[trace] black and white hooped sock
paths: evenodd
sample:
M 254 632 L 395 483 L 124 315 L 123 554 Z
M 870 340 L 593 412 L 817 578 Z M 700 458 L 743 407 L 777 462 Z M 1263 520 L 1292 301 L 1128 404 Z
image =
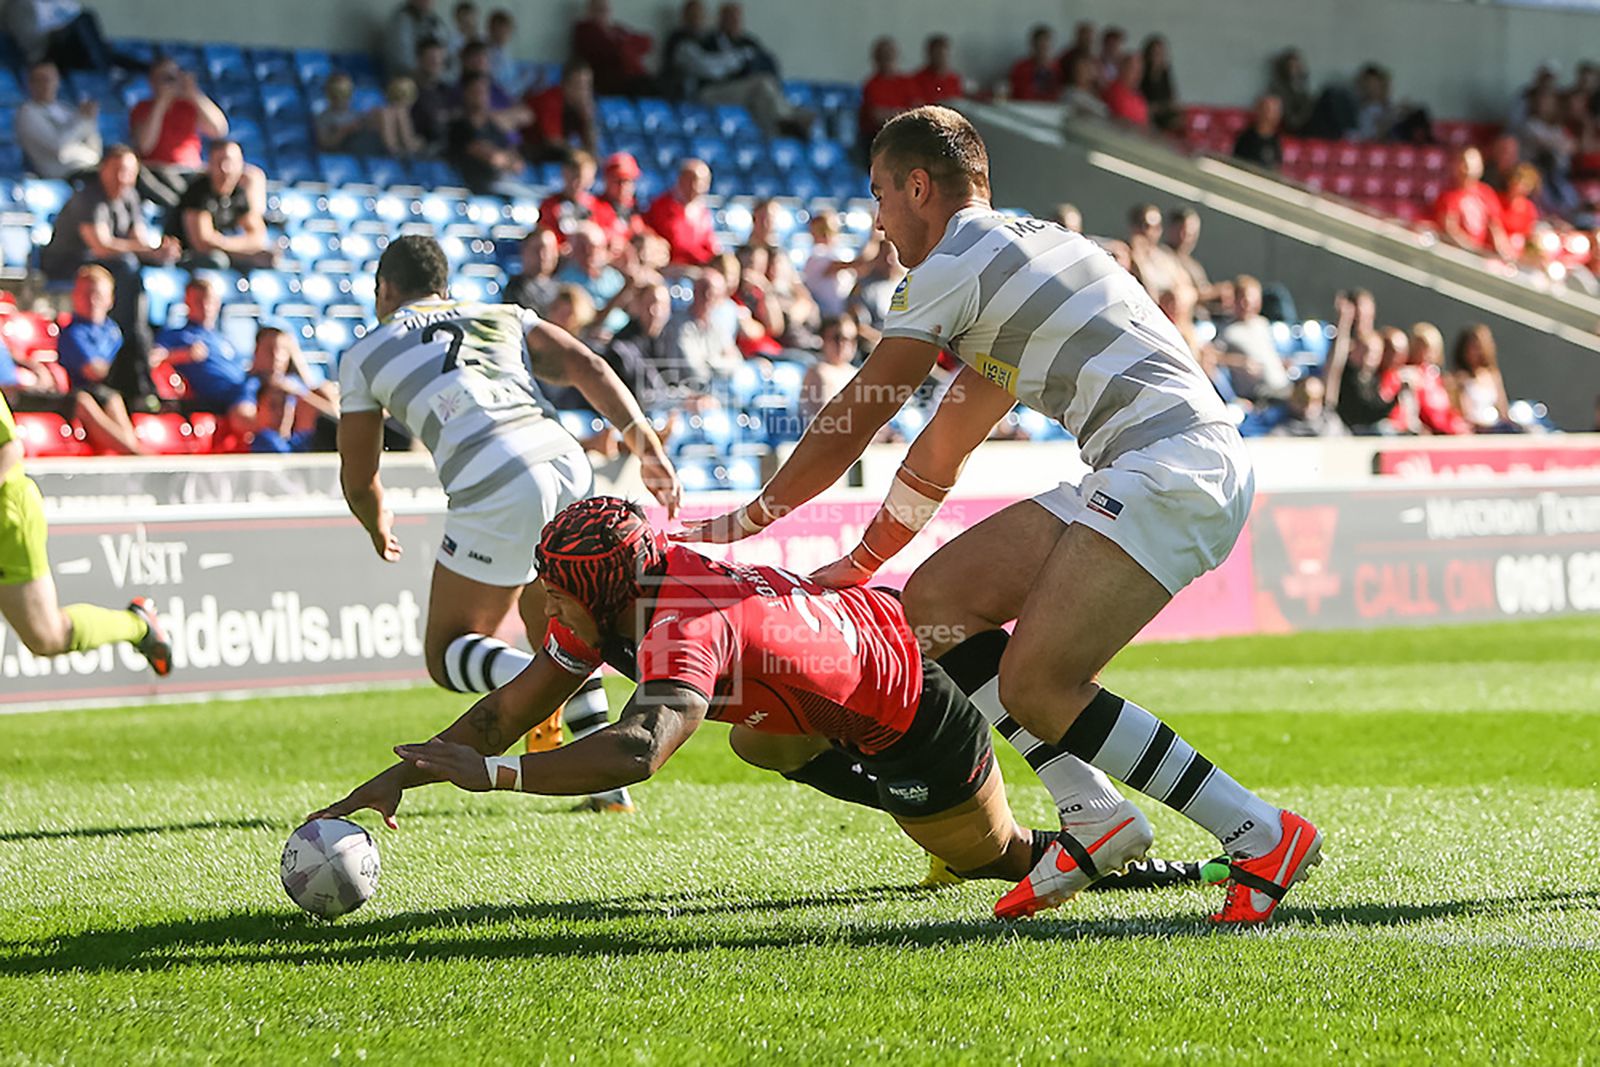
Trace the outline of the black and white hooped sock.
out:
M 444 658 L 446 673 L 452 689 L 459 692 L 485 692 L 505 686 L 533 661 L 533 656 L 493 637 L 479 634 L 467 634 L 453 640 L 447 647 Z
M 1064 735 L 1059 746 L 1141 792 L 1169 806 L 1216 835 L 1230 854 L 1242 857 L 1260 856 L 1275 847 L 1281 835 L 1280 810 L 1240 785 L 1148 711 L 1102 688 Z

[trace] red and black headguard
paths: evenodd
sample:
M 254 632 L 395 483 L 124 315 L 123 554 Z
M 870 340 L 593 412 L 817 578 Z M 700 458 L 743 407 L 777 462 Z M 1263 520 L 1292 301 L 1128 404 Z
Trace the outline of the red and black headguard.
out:
M 574 503 L 561 511 L 545 526 L 535 553 L 539 572 L 546 584 L 582 602 L 603 630 L 612 628 L 619 612 L 629 601 L 641 595 L 645 577 L 665 572 L 667 543 L 664 535 L 650 525 L 641 507 L 617 497 L 597 496 Z

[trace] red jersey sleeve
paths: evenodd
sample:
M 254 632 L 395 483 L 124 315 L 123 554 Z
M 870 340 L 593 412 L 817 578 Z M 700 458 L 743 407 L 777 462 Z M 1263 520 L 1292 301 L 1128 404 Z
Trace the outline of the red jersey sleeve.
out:
M 716 692 L 718 680 L 729 674 L 739 652 L 733 626 L 717 608 L 698 607 L 692 610 L 672 606 L 670 602 L 659 606 L 649 628 L 638 645 L 638 681 L 667 680 L 690 686 L 709 699 Z
M 581 640 L 571 630 L 556 619 L 552 619 L 548 624 L 544 646 L 544 652 L 565 671 L 581 677 L 586 677 L 601 666 L 603 657 L 599 651 Z

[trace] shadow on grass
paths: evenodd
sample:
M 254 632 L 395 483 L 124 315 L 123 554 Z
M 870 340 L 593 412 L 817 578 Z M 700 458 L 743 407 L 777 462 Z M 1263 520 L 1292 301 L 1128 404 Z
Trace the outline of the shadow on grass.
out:
M 0 831 L 0 844 L 54 840 L 128 837 L 158 834 L 222 830 L 253 830 L 279 828 L 287 833 L 303 823 L 301 818 L 256 818 L 245 818 L 197 820 L 156 824 L 27 830 Z M 468 819 L 482 817 L 471 810 L 406 810 L 402 817 L 408 820 L 448 819 L 457 818 Z
M 681 916 L 844 907 L 917 895 L 918 890 L 897 884 L 795 897 L 719 899 L 698 894 L 645 894 L 607 901 L 485 905 L 409 913 L 363 922 L 318 923 L 290 911 L 253 910 L 200 919 L 96 930 L 42 941 L 0 941 L 0 976 L 19 976 L 68 972 L 142 972 L 205 964 L 420 962 L 470 959 L 623 957 L 722 949 L 757 950 L 827 946 L 915 948 L 959 944 L 1197 938 L 1222 935 L 1203 916 L 1075 920 L 1048 917 L 1013 923 L 987 919 L 845 925 L 834 914 L 803 930 L 708 933 L 667 923 L 641 925 L 640 920 L 671 920 Z M 1600 889 L 1505 897 L 1401 905 L 1369 904 L 1313 909 L 1283 908 L 1276 925 L 1383 927 L 1535 909 L 1556 911 L 1600 906 Z M 508 924 L 515 928 L 479 934 L 473 928 Z
M 279 824 L 270 820 L 258 818 L 201 820 L 161 824 L 37 830 L 0 832 L 0 843 L 41 841 L 64 839 L 86 839 L 215 830 L 250 830 L 270 828 Z

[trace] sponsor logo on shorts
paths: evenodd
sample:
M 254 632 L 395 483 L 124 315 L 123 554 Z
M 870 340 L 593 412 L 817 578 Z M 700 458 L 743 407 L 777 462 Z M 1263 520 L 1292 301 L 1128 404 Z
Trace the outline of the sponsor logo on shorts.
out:
M 474 561 L 489 565 L 493 564 L 493 558 L 483 554 L 474 550 L 469 550 L 466 554 L 468 559 Z
M 906 781 L 886 784 L 886 789 L 889 794 L 899 800 L 912 805 L 921 805 L 926 803 L 930 796 L 930 789 L 926 783 L 915 780 Z
M 968 784 L 977 780 L 987 769 L 993 757 L 992 749 L 983 755 L 966 780 Z
M 1017 368 L 1006 364 L 986 353 L 976 353 L 974 366 L 985 379 L 1014 394 Z
M 457 542 L 447 535 L 442 539 L 442 549 L 445 554 L 450 556 L 454 556 L 458 547 Z
M 1103 492 L 1098 490 L 1093 492 L 1086 506 L 1091 510 L 1113 520 L 1117 519 L 1124 507 L 1122 502 L 1110 497 Z

